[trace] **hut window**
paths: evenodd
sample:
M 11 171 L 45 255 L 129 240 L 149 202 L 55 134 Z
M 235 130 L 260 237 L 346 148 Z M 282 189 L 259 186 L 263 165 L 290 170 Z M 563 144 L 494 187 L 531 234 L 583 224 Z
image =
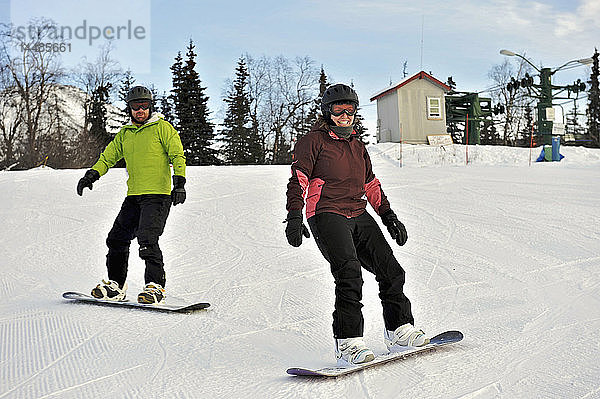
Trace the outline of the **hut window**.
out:
M 427 118 L 430 119 L 442 119 L 441 110 L 441 99 L 438 97 L 427 97 Z

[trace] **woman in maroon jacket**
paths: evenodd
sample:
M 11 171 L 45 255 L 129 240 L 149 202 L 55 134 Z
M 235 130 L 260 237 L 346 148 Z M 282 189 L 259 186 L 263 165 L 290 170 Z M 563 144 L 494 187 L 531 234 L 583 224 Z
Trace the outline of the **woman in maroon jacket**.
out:
M 298 247 L 302 242 L 302 236 L 311 237 L 303 222 L 302 209 L 305 204 L 307 220 L 318 247 L 325 258 L 330 264 L 335 283 L 335 309 L 333 313 L 333 328 L 338 365 L 358 364 L 374 360 L 374 354 L 363 342 L 364 321 L 361 310 L 362 286 L 361 266 L 375 275 L 378 282 L 385 326 L 384 340 L 390 351 L 398 351 L 404 346 L 422 346 L 429 342 L 423 331 L 415 328 L 409 299 L 403 293 L 405 274 L 376 222 L 366 210 L 367 201 L 381 218 L 391 236 L 400 245 L 404 245 L 407 239 L 406 229 L 393 212 L 378 180 L 373 173 L 370 159 L 364 144 L 357 138 L 354 129 L 354 118 L 359 103 L 357 94 L 350 86 L 337 84 L 328 88 L 323 94 L 321 106 L 322 115 L 307 135 L 299 139 L 294 149 L 294 160 L 292 164 L 292 174 L 287 187 L 287 219 L 286 236 L 291 246 Z

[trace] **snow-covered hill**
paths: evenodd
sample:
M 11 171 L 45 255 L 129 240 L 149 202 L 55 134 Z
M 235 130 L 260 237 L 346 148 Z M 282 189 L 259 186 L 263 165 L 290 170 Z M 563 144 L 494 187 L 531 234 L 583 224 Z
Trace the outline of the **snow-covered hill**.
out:
M 56 90 L 55 92 L 59 102 L 62 106 L 62 110 L 65 112 L 64 117 L 68 119 L 75 128 L 75 132 L 82 133 L 85 116 L 84 106 L 89 97 L 84 91 L 77 87 L 70 85 L 56 85 Z M 116 106 L 112 104 L 106 104 L 107 131 L 114 134 L 117 132 L 124 121 L 124 117 L 121 110 Z
M 515 156 L 511 149 L 472 147 L 469 154 L 479 154 L 468 167 L 458 158 L 464 147 L 455 146 L 457 162 L 424 155 L 444 150 L 403 147 L 403 167 L 399 169 L 393 144 L 370 147 L 375 170 L 398 216 L 406 225 L 410 237 L 405 247 L 392 246 L 407 275 L 406 291 L 412 302 L 417 324 L 430 334 L 449 329 L 463 330 L 466 339 L 451 347 L 335 380 L 302 379 L 284 374 L 291 365 L 321 367 L 334 363 L 331 323 L 334 281 L 312 238 L 296 249 L 287 244 L 284 234 L 286 166 L 189 167 L 187 202 L 173 209 L 161 242 L 167 265 L 168 293 L 193 301 L 210 301 L 209 311 L 183 315 L 72 304 L 59 297 L 66 290 L 88 291 L 104 276 L 105 237 L 125 195 L 125 170 L 112 170 L 80 198 L 74 188 L 84 171 L 39 169 L 20 172 L 0 172 L 0 297 L 0 398 L 250 398 L 600 398 L 600 351 L 600 185 L 599 151 L 563 147 L 564 161 L 528 165 L 528 151 Z M 365 341 L 378 353 L 384 352 L 381 312 L 375 280 L 364 272 Z M 130 294 L 135 295 L 143 284 L 143 265 L 133 244 L 129 276 Z

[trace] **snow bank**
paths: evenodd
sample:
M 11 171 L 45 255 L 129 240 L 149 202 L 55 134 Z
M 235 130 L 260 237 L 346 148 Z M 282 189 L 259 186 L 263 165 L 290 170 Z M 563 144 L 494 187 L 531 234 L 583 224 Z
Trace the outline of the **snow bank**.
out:
M 448 146 L 439 147 L 427 145 L 402 145 L 395 143 L 382 143 L 369 146 L 370 155 L 376 154 L 403 167 L 424 167 L 454 165 L 465 165 L 467 157 L 469 164 L 478 165 L 495 165 L 516 166 L 529 165 L 530 159 L 533 164 L 540 154 L 542 147 L 538 147 L 531 150 L 527 148 L 496 146 L 468 146 L 456 144 Z M 581 147 L 562 146 L 560 153 L 566 157 L 561 161 L 562 164 L 583 166 L 600 164 L 600 149 L 593 149 Z

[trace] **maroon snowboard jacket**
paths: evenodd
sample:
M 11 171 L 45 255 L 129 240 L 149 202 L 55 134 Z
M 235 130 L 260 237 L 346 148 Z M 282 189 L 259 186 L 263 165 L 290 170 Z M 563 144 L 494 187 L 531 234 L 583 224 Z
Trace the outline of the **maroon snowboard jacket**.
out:
M 302 210 L 306 198 L 306 215 L 307 219 L 318 213 L 329 212 L 343 215 L 349 218 L 358 216 L 365 211 L 367 200 L 379 216 L 391 208 L 379 182 L 373 173 L 370 158 L 364 144 L 356 138 L 356 131 L 347 139 L 336 136 L 321 118 L 306 136 L 299 139 L 294 148 L 294 159 L 291 166 L 292 175 L 287 186 L 287 210 Z

